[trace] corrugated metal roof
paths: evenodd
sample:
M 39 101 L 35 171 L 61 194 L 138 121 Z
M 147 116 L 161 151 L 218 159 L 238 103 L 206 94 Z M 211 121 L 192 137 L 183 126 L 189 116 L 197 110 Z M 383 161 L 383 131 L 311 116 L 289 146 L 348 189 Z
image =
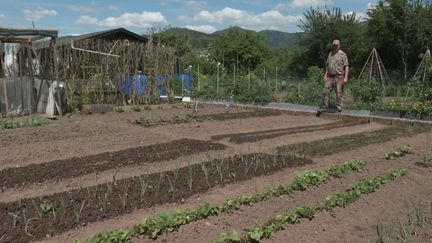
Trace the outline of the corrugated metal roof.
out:
M 3 42 L 17 42 L 19 43 L 29 41 L 27 40 L 36 41 L 45 38 L 49 37 L 50 38 L 55 38 L 59 35 L 57 30 L 43 29 L 24 29 L 4 28 L 0 28 L 0 41 Z
M 71 44 L 71 40 L 77 41 L 81 40 L 90 39 L 101 39 L 109 37 L 110 35 L 123 34 L 130 36 L 138 41 L 145 42 L 149 40 L 145 37 L 137 34 L 123 28 L 115 28 L 117 29 L 113 29 L 95 32 L 85 34 L 77 36 L 66 36 L 60 37 L 56 39 L 56 45 L 59 46 L 67 45 Z M 42 41 L 34 42 L 32 46 L 36 49 L 47 48 L 49 45 L 49 40 L 40 40 Z

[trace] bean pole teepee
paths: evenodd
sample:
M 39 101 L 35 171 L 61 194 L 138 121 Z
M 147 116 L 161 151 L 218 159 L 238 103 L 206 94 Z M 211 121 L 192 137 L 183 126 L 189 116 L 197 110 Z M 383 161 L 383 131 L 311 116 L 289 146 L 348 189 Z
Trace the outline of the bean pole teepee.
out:
M 370 85 L 373 80 L 379 80 L 381 84 L 382 89 L 383 88 L 387 85 L 389 85 L 392 83 L 390 78 L 377 51 L 376 48 L 373 48 L 365 64 L 362 69 L 358 78 L 359 79 L 367 80 Z
M 422 58 L 422 60 L 418 67 L 418 68 L 414 76 L 414 78 L 418 77 L 420 81 L 424 84 L 428 84 L 430 80 L 429 81 L 429 77 L 431 70 L 431 53 L 429 47 L 424 54 Z

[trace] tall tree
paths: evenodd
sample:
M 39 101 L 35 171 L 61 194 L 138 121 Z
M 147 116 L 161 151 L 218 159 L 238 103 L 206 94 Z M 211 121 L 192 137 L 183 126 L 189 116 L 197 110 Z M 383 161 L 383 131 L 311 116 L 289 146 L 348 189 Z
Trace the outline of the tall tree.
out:
M 432 27 L 430 26 L 432 14 L 430 1 L 418 0 L 380 0 L 378 4 L 368 10 L 368 30 L 369 36 L 374 44 L 380 52 L 387 67 L 394 68 L 402 68 L 404 80 L 408 80 L 408 69 L 415 69 L 418 62 L 418 57 L 432 42 L 430 38 L 432 31 Z
M 355 12 L 348 14 L 343 14 L 339 8 L 333 8 L 332 10 L 325 8 L 324 10 L 312 8 L 305 13 L 304 14 L 304 20 L 301 20 L 299 27 L 304 33 L 304 34 L 300 36 L 298 43 L 303 50 L 302 54 L 298 57 L 303 60 L 298 60 L 299 64 L 302 63 L 302 66 L 309 66 L 316 65 L 323 67 L 328 54 L 331 49 L 331 42 L 334 37 L 340 37 L 342 40 L 342 48 L 347 54 L 350 60 L 351 66 L 357 67 L 361 66 L 362 60 L 368 48 L 364 33 L 366 32 L 365 24 L 360 21 Z
M 243 30 L 239 28 L 230 28 L 229 30 L 219 35 L 210 45 L 210 55 L 214 60 L 214 61 L 222 63 L 227 69 L 231 69 L 235 66 L 238 68 L 245 69 L 249 68 L 254 69 L 269 55 L 269 47 L 266 45 L 264 37 L 253 31 Z

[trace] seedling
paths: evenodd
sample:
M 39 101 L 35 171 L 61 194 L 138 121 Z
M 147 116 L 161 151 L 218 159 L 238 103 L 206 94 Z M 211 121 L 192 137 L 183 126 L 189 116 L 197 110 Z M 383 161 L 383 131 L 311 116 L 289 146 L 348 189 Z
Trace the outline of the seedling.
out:
M 146 174 L 144 176 L 140 176 L 139 178 L 140 186 L 140 202 L 143 202 L 144 200 L 144 196 L 148 186 L 149 180 L 149 176 L 147 171 Z
M 194 191 L 193 190 L 193 169 L 191 165 L 189 163 L 188 168 L 188 173 L 187 180 L 190 192 Z
M 375 242 L 378 243 L 384 243 L 384 236 L 383 227 L 381 221 L 379 220 L 377 225 L 376 228 L 377 234 L 377 238 Z
M 165 172 L 161 170 L 163 169 L 161 168 L 160 167 L 159 176 L 159 177 L 156 188 L 157 189 L 156 192 L 156 198 L 158 198 L 159 193 L 163 180 L 165 176 Z
M 166 175 L 170 188 L 168 191 L 168 193 L 175 193 L 176 191 L 175 180 L 175 178 L 173 182 L 171 181 L 169 176 L 168 174 Z
M 208 186 L 209 189 L 211 187 L 209 182 L 209 178 L 208 169 L 205 164 L 206 163 L 201 163 L 201 168 L 205 176 L 206 182 Z
M 176 182 L 177 181 L 180 168 L 180 164 L 179 161 L 176 161 L 176 167 L 173 173 L 174 174 L 174 178 Z
M 23 213 L 24 227 L 24 231 L 27 235 L 32 236 L 29 232 L 30 224 L 31 221 L 38 220 L 38 218 L 31 218 L 27 219 L 25 211 L 25 209 L 23 209 Z
M 81 207 L 79 208 L 77 208 L 73 199 L 71 197 L 71 204 L 73 208 L 74 213 L 76 220 L 77 224 L 80 220 L 80 218 L 84 208 L 86 201 L 87 200 L 83 200 L 82 204 L 81 202 Z
M 112 181 L 115 186 L 117 185 L 116 181 L 118 181 L 116 179 L 117 173 L 120 171 L 116 170 L 113 175 L 112 177 Z
M 61 195 L 58 200 L 59 200 L 61 208 L 63 208 L 63 212 L 65 212 L 66 208 L 66 205 L 63 197 Z
M 138 106 L 134 106 L 130 108 L 132 109 L 131 110 L 135 111 L 136 112 L 140 112 L 141 110 L 142 109 Z
M 430 152 L 420 153 L 421 162 L 418 162 L 417 164 L 422 167 L 427 168 L 432 167 L 432 157 Z
M 254 161 L 255 161 L 254 171 L 256 175 L 258 169 L 261 162 L 260 156 L 258 155 Z
M 123 188 L 123 192 L 121 196 L 119 197 L 121 197 L 122 205 L 125 210 L 126 206 L 126 205 L 128 194 L 129 185 L 125 180 Z
M 18 215 L 14 213 L 8 212 L 8 214 L 12 219 L 13 223 L 13 227 L 16 227 L 18 221 L 20 217 Z
M 112 194 L 112 184 L 113 183 L 109 182 L 106 184 L 107 188 L 107 194 L 108 196 Z
M 231 232 L 222 233 L 219 237 L 215 242 L 218 243 L 222 243 L 229 242 L 234 243 L 241 242 L 241 237 L 239 233 L 235 231 L 229 231 Z
M 53 211 L 54 209 L 54 205 L 51 203 L 42 203 L 40 206 L 40 210 L 43 214 L 47 214 Z
M 106 215 L 107 209 L 108 195 L 106 192 L 103 197 L 98 196 L 98 198 L 100 202 L 101 208 L 102 206 L 102 211 L 105 217 Z
M 37 206 L 34 200 L 32 200 L 32 203 L 39 218 L 40 220 L 42 217 L 42 213 L 41 208 Z
M 399 157 L 401 157 L 411 152 L 412 149 L 410 145 L 406 145 L 402 147 L 399 147 L 396 151 L 388 153 L 385 156 L 385 158 L 389 160 L 392 159 Z
M 113 110 L 118 113 L 122 113 L 125 112 L 123 108 L 121 107 L 117 107 Z
M 220 163 L 218 164 L 220 165 L 216 165 L 216 168 L 218 172 L 219 176 L 220 182 L 223 182 L 224 172 L 224 160 L 222 159 Z
M 17 201 L 18 205 L 21 206 L 22 204 L 22 198 L 18 198 Z
M 273 159 L 273 167 L 276 167 L 277 161 L 277 156 L 274 156 Z

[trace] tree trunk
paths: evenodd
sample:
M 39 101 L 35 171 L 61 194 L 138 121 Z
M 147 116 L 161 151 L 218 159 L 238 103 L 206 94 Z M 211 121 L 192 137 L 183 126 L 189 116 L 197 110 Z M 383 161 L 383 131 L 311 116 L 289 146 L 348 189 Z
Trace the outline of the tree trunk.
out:
M 407 54 L 406 50 L 403 50 L 402 53 L 402 61 L 404 68 L 404 81 L 406 82 L 408 78 L 407 75 L 408 77 L 407 70 Z

